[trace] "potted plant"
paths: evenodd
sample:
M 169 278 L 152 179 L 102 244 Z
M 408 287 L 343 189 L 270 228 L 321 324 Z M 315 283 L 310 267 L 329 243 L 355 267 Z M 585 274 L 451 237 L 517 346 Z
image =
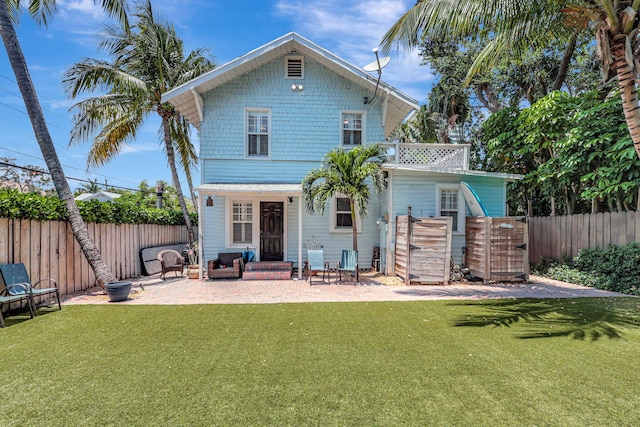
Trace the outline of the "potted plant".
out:
M 187 268 L 187 277 L 190 279 L 199 279 L 199 262 L 198 245 L 196 241 L 192 243 L 187 245 L 187 250 L 188 260 L 189 264 Z
M 105 284 L 105 289 L 108 296 L 110 302 L 118 302 L 127 300 L 132 286 L 132 281 L 119 281 Z

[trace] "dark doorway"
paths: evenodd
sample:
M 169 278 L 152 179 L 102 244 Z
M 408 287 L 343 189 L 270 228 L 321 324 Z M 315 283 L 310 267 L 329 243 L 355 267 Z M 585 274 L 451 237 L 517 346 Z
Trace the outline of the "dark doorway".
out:
M 283 214 L 284 206 L 283 202 L 260 202 L 261 211 L 260 222 L 260 261 L 283 261 Z

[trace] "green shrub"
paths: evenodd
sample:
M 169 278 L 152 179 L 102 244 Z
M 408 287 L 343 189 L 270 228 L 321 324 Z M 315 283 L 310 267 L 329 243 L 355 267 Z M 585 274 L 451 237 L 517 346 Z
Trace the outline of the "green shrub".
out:
M 541 264 L 532 268 L 532 272 L 543 276 L 605 290 L 629 294 L 640 295 L 640 243 L 630 243 L 623 246 L 612 245 L 605 249 L 596 248 L 580 250 L 577 256 L 570 260 L 561 261 L 552 259 L 543 259 Z
M 75 202 L 85 222 L 94 223 L 184 225 L 184 218 L 181 211 L 151 208 L 142 208 L 131 202 L 100 202 L 96 200 L 82 201 Z M 23 219 L 29 219 L 41 221 L 68 221 L 68 214 L 64 202 L 56 196 L 45 196 L 35 193 L 22 193 L 12 189 L 0 188 L 0 217 Z M 197 215 L 191 214 L 193 223 L 197 225 Z

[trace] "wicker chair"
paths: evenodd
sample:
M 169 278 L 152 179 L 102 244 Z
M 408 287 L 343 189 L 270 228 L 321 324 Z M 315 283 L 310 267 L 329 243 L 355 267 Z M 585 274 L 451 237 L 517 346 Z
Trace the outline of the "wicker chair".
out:
M 208 279 L 219 279 L 240 278 L 244 269 L 244 264 L 241 252 L 229 252 L 227 253 L 219 253 L 217 258 L 208 261 Z
M 177 278 L 177 273 L 179 272 L 181 277 L 183 275 L 184 263 L 184 259 L 182 255 L 178 252 L 174 250 L 168 249 L 162 251 L 158 253 L 157 258 L 161 265 L 161 277 L 164 281 L 167 272 L 174 271 Z

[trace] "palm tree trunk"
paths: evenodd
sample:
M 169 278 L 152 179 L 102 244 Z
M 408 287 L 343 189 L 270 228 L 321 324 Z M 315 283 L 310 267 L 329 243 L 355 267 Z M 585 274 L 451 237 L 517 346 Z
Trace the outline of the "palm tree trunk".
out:
M 189 242 L 195 242 L 196 238 L 190 216 L 187 209 L 178 174 L 175 161 L 175 156 L 172 142 L 170 126 L 166 112 L 160 107 L 158 107 L 158 112 L 162 118 L 162 122 L 163 126 L 165 145 L 168 161 L 172 174 L 172 179 L 183 215 L 185 220 L 185 223 L 189 237 Z
M 357 251 L 358 249 L 357 232 L 357 226 L 356 215 L 355 204 L 354 200 L 350 199 L 351 217 L 352 221 L 353 241 L 352 246 L 353 244 L 353 250 Z
M 560 90 L 566 78 L 567 73 L 570 65 L 571 59 L 575 50 L 579 33 L 577 32 L 572 35 L 570 40 L 565 49 L 565 51 L 559 67 L 558 74 L 554 82 L 552 90 Z
M 628 64 L 625 56 L 626 40 L 627 36 L 624 34 L 618 34 L 612 38 L 612 55 L 615 62 L 618 80 L 618 85 L 621 93 L 623 109 L 627 125 L 638 157 L 640 157 L 640 107 L 638 104 L 638 99 L 637 86 L 633 69 Z
M 109 271 L 91 237 L 76 205 L 56 152 L 34 87 L 12 22 L 9 15 L 6 1 L 0 0 L 0 33 L 12 67 L 40 148 L 58 195 L 65 203 L 69 216 L 69 220 L 73 233 L 93 271 L 97 280 L 101 287 L 110 282 L 117 281 L 116 277 Z

